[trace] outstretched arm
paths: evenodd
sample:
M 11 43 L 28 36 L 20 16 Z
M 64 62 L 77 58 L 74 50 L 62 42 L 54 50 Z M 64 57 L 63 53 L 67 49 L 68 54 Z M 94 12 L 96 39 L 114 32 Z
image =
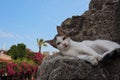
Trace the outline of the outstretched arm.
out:
M 98 63 L 98 62 L 95 57 L 86 55 L 78 55 L 80 56 L 76 56 L 80 59 L 86 61 L 92 64 L 93 65 L 97 65 Z
M 98 61 L 102 60 L 103 56 L 98 53 L 89 47 L 85 47 L 83 50 L 83 54 L 84 53 L 88 55 L 93 56 L 97 59 L 98 59 Z

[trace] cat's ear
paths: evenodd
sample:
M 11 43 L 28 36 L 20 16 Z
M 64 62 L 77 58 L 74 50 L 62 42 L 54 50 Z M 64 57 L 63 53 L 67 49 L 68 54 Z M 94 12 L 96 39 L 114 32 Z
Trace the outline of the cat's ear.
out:
M 50 45 L 56 48 L 57 48 L 54 40 L 46 40 L 45 42 L 49 43 Z
M 61 35 L 65 35 L 65 34 L 61 28 L 62 27 L 57 26 L 57 33 Z

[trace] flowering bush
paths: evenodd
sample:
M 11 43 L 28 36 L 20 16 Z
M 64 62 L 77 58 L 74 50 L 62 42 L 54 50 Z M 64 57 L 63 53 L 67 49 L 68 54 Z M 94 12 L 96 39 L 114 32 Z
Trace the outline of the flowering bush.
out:
M 6 68 L 7 63 L 3 62 L 0 62 L 0 75 L 5 75 L 6 71 L 7 71 Z
M 22 79 L 21 78 L 22 77 L 24 77 L 24 79 L 27 75 L 27 79 L 29 76 L 30 79 L 27 80 L 31 80 L 32 77 L 35 77 L 36 76 L 38 67 L 41 63 L 43 59 L 43 58 L 42 54 L 38 53 L 34 53 L 31 55 L 27 54 L 28 56 L 27 57 L 14 60 L 13 60 L 10 62 L 3 62 L 5 61 L 0 62 L 0 76 L 3 76 L 1 77 L 6 76 L 16 76 L 20 78 L 18 79 L 19 80 L 24 80 Z
M 17 66 L 15 63 L 9 62 L 10 63 L 6 64 L 6 73 L 7 71 L 6 75 L 9 76 L 11 76 L 15 74 L 16 73 L 15 68 L 16 70 Z
M 36 75 L 38 67 L 42 62 L 43 58 L 43 55 L 40 53 L 36 53 L 32 51 L 29 49 L 27 49 L 25 44 L 21 43 L 22 44 L 19 44 L 11 46 L 10 50 L 6 51 L 3 52 L 3 54 L 5 53 L 6 55 L 2 56 L 0 59 L 0 80 L 13 80 L 15 79 L 3 79 L 1 78 L 8 77 L 17 77 L 17 79 L 14 80 L 31 80 L 31 79 L 33 80 L 33 79 Z M 9 57 L 6 60 L 7 55 Z M 9 58 L 11 59 L 8 59 Z
M 33 60 L 38 64 L 42 64 L 41 63 L 43 59 L 43 55 L 40 53 L 35 53 L 34 58 L 33 56 Z
M 40 65 L 41 64 L 43 59 L 43 55 L 42 54 L 38 52 L 39 53 L 32 53 L 27 55 L 27 58 L 32 59 L 35 63 Z
M 22 62 L 19 64 L 11 62 L 7 63 L 8 62 L 1 62 L 0 65 L 0 75 L 3 76 L 15 76 L 13 75 L 23 76 L 24 75 L 25 76 L 27 75 L 31 77 L 33 76 L 34 78 L 37 72 L 38 66 L 39 65 L 32 65 L 25 62 Z

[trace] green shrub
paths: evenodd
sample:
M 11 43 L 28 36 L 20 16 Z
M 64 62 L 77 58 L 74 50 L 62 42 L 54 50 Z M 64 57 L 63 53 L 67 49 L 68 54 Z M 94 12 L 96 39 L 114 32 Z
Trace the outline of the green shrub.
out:
M 11 59 L 16 59 L 25 57 L 26 53 L 26 45 L 22 43 L 20 44 L 19 44 L 11 46 L 10 50 L 8 51 L 8 55 L 9 55 L 13 58 Z

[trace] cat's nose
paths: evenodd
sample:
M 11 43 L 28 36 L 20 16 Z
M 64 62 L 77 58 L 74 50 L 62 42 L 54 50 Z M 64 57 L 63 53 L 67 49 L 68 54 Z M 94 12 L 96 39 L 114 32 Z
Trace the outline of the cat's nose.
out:
M 65 43 L 62 45 L 65 47 L 67 47 L 67 44 Z

